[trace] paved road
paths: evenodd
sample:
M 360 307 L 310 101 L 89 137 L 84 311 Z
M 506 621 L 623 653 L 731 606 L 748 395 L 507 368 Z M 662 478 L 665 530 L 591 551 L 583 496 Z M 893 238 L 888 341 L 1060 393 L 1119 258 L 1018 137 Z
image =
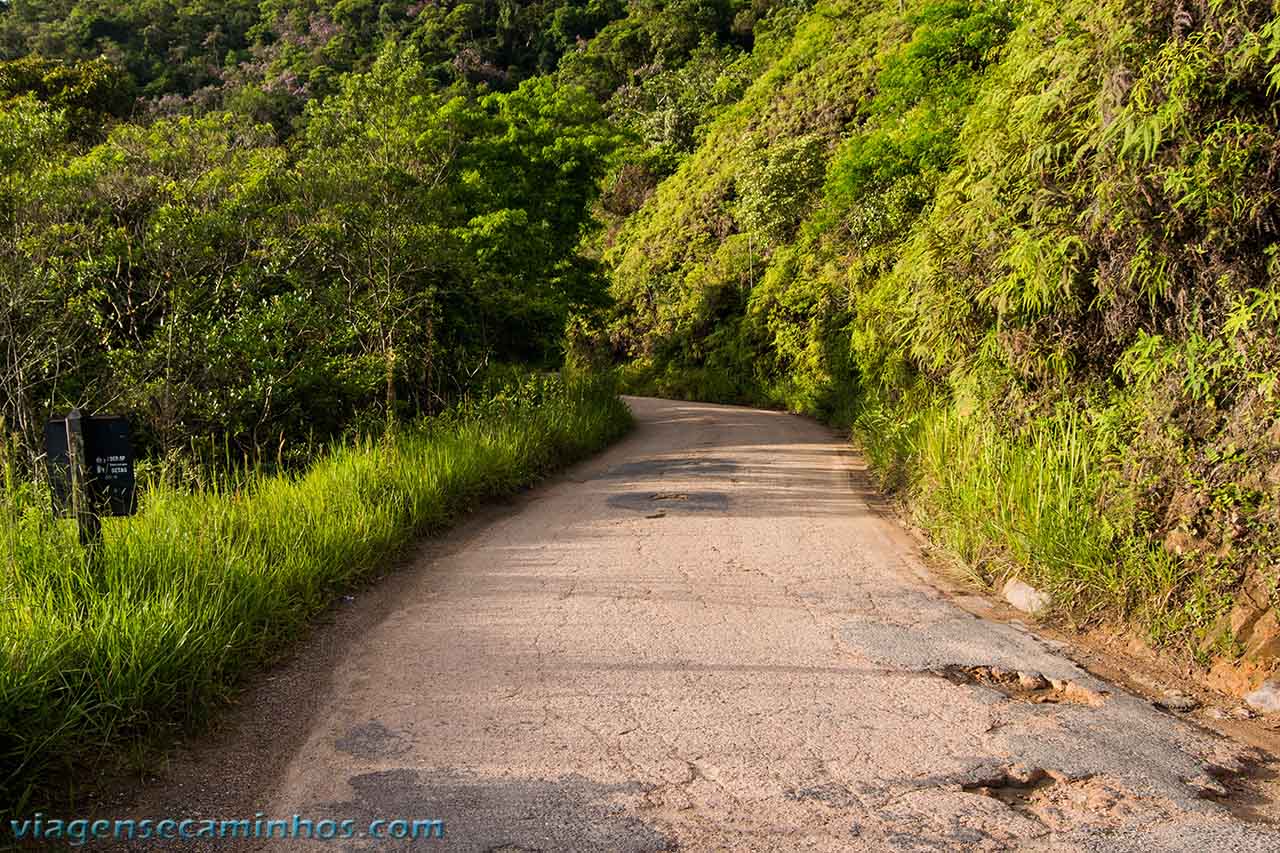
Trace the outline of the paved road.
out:
M 833 433 L 801 417 L 737 408 L 633 398 L 639 428 L 616 447 L 505 508 L 491 511 L 426 549 L 412 565 L 361 597 L 290 673 L 255 690 L 222 742 L 180 767 L 188 793 L 149 800 L 153 808 L 212 803 L 223 813 L 354 817 L 435 817 L 446 821 L 447 840 L 412 848 L 472 851 L 1240 850 L 1280 850 L 1280 834 L 1234 817 L 1213 799 L 1223 780 L 1243 765 L 1245 751 L 1082 672 L 1051 645 L 1018 627 L 972 617 L 929 584 L 911 539 L 878 509 L 859 460 Z M 395 851 L 409 845 L 357 840 L 314 848 Z

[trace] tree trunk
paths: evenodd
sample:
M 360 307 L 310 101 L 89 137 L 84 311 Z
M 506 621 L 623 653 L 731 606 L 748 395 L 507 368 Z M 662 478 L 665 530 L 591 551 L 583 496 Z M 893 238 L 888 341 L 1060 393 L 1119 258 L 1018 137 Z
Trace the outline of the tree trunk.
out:
M 429 314 L 426 320 L 425 370 L 424 381 L 426 396 L 424 408 L 427 414 L 433 414 L 435 409 L 434 386 L 434 320 Z
M 396 354 L 393 344 L 389 341 L 384 341 L 385 381 L 386 381 L 385 400 L 387 423 L 387 431 L 391 432 L 394 428 L 396 413 Z

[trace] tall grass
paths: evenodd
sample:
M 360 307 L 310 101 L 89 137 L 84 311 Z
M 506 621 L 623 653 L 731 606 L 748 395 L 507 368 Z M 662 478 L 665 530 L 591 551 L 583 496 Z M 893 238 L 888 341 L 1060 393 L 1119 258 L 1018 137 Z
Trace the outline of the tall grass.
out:
M 1194 655 L 1201 633 L 1229 600 L 1230 579 L 1167 552 L 1119 508 L 1106 505 L 1102 451 L 1095 445 L 1096 432 L 1080 413 L 1069 411 L 1042 418 L 1011 434 L 982 413 L 960 414 L 953 405 L 892 406 L 870 398 L 855 422 L 855 432 L 877 471 L 905 497 L 916 520 L 935 541 L 958 557 L 977 580 L 997 585 L 1009 576 L 1019 576 L 1051 592 L 1060 613 L 1084 622 L 1116 615 L 1144 628 L 1154 643 L 1183 642 Z
M 199 720 L 228 697 L 245 674 L 270 659 L 343 589 L 375 569 L 413 538 L 440 529 L 476 501 L 517 490 L 554 468 L 595 451 L 628 429 L 630 415 L 608 386 L 565 383 L 557 378 L 542 379 L 393 435 L 334 450 L 302 475 L 243 476 L 192 494 L 156 483 L 146 489 L 139 516 L 105 521 L 103 542 L 93 559 L 83 553 L 69 524 L 51 522 L 45 502 L 7 476 L 0 512 L 0 813 L 21 811 L 68 782 L 79 771 L 138 741 Z

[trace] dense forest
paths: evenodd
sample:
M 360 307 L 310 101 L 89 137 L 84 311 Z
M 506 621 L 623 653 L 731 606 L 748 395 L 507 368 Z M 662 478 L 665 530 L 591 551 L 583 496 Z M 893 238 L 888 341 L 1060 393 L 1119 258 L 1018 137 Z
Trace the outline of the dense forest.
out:
M 690 91 L 674 73 L 694 54 L 712 56 L 711 72 L 742 56 L 759 10 L 695 4 L 647 7 L 491 4 L 136 4 L 17 2 L 0 9 L 3 204 L 0 411 L 34 457 L 45 416 L 75 405 L 130 413 L 144 445 L 159 454 L 181 452 L 211 436 L 244 452 L 329 438 L 380 418 L 436 411 L 496 362 L 558 366 L 566 322 L 607 304 L 606 282 L 597 257 L 581 250 L 601 181 L 636 127 L 653 125 L 672 149 L 649 158 L 663 164 L 691 144 L 694 119 L 680 114 L 731 94 Z
M 509 366 L 615 376 L 635 392 L 789 408 L 849 428 L 916 521 L 985 583 L 1019 574 L 1052 592 L 1060 615 L 1083 624 L 1116 618 L 1207 666 L 1280 658 L 1280 20 L 1271 0 L 1023 0 L 435 0 L 237 0 L 216 4 L 182 0 L 0 0 L 0 414 L 14 445 L 8 484 L 37 472 L 44 418 L 73 406 L 127 414 L 152 460 L 184 459 L 211 445 L 233 457 L 313 462 L 313 448 L 455 409 Z M 617 413 L 594 424 L 580 454 L 620 429 Z M 572 407 L 564 389 L 532 396 Z M 311 611 L 332 588 L 306 593 Z

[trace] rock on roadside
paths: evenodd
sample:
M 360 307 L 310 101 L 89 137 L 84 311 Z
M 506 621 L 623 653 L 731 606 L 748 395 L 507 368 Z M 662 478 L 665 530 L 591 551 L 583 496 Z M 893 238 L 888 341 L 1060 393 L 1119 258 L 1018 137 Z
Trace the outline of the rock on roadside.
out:
M 1257 689 L 1245 696 L 1244 700 L 1251 708 L 1262 713 L 1272 713 L 1280 711 L 1280 679 L 1272 679 L 1265 682 Z
M 1185 713 L 1195 710 L 1200 704 L 1198 700 L 1178 690 L 1167 690 L 1161 699 L 1156 700 L 1155 704 L 1168 710 L 1181 713 Z
M 1003 589 L 1003 596 L 1008 603 L 1017 609 L 1031 614 L 1035 614 L 1047 608 L 1050 602 L 1050 596 L 1019 580 L 1012 578 L 1005 582 Z

